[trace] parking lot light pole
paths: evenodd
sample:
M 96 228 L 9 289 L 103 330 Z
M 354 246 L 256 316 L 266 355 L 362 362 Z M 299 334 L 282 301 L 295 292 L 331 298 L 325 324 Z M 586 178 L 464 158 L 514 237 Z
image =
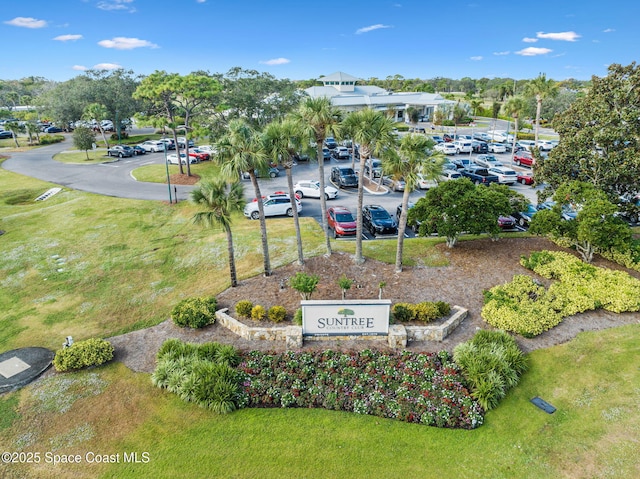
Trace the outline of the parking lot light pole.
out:
M 163 141 L 164 147 L 164 155 L 166 172 L 167 178 L 169 197 L 169 203 L 172 204 L 172 199 L 171 188 L 169 171 L 167 153 L 167 144 Z M 176 203 L 177 201 L 177 196 L 176 198 Z

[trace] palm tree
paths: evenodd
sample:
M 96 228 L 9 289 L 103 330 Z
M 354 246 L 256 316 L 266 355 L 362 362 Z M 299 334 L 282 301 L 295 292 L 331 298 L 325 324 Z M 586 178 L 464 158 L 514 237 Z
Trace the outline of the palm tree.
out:
M 295 195 L 291 168 L 295 164 L 294 157 L 299 150 L 301 146 L 303 135 L 303 129 L 300 123 L 290 118 L 270 123 L 266 126 L 263 132 L 263 140 L 266 153 L 274 162 L 280 162 L 285 169 L 286 173 L 290 198 L 294 201 Z M 298 257 L 298 265 L 304 264 L 304 260 L 301 235 L 297 207 L 292 208 L 294 225 L 296 234 Z
M 527 107 L 527 104 L 524 98 L 520 96 L 515 96 L 510 98 L 503 106 L 504 113 L 514 119 L 514 131 L 512 149 L 512 160 L 516 150 L 517 134 L 519 128 L 518 122 L 519 120 L 519 116 L 525 112 Z
M 534 79 L 529 81 L 525 86 L 525 93 L 526 95 L 535 97 L 536 101 L 536 117 L 535 140 L 535 145 L 537 148 L 539 134 L 539 130 L 541 110 L 543 100 L 547 98 L 554 97 L 558 94 L 559 88 L 557 82 L 551 79 L 547 79 L 545 74 L 541 74 Z
M 394 133 L 394 123 L 384 113 L 367 108 L 350 114 L 344 120 L 342 126 L 343 130 L 355 142 L 360 144 L 360 160 L 358 190 L 356 245 L 355 262 L 359 264 L 364 262 L 362 251 L 362 216 L 364 185 L 364 174 L 365 162 L 374 154 L 382 156 L 386 149 L 396 143 L 396 137 Z
M 407 220 L 408 206 L 410 193 L 417 187 L 418 173 L 422 173 L 427 180 L 437 180 L 442 173 L 443 155 L 438 153 L 432 154 L 433 141 L 429 137 L 411 134 L 405 136 L 401 139 L 398 151 L 391 150 L 393 153 L 387 156 L 384 166 L 385 172 L 399 178 L 404 176 L 405 186 L 403 195 L 401 215 L 399 219 L 397 248 L 395 270 L 398 274 L 402 271 L 403 243 Z
M 226 234 L 231 285 L 233 287 L 237 286 L 237 280 L 232 232 L 232 213 L 242 211 L 245 204 L 243 185 L 237 180 L 229 184 L 222 178 L 218 177 L 201 182 L 191 193 L 192 201 L 206 207 L 208 211 L 202 211 L 195 214 L 192 218 L 197 225 L 203 223 L 212 227 L 220 226 L 224 229 Z
M 227 133 L 217 142 L 216 147 L 218 152 L 217 160 L 221 165 L 221 171 L 224 176 L 233 181 L 239 178 L 243 173 L 248 174 L 253 185 L 259 210 L 264 264 L 264 276 L 270 276 L 271 272 L 265 216 L 261 192 L 257 179 L 256 171 L 265 171 L 268 166 L 267 158 L 264 152 L 260 137 L 257 132 L 242 120 L 234 120 L 229 123 Z
M 99 130 L 101 134 L 106 148 L 110 148 L 101 121 L 109 118 L 107 118 L 109 114 L 107 108 L 103 104 L 97 103 L 92 103 L 87 105 L 84 110 L 83 119 L 88 120 L 96 120 Z
M 322 150 L 323 143 L 328 134 L 335 134 L 338 130 L 338 125 L 340 118 L 340 113 L 331 103 L 331 99 L 324 97 L 315 98 L 307 97 L 301 103 L 297 111 L 293 113 L 293 118 L 297 121 L 306 126 L 310 137 L 315 142 L 316 147 L 320 187 L 320 191 L 324 192 L 325 184 L 324 161 Z M 327 256 L 332 253 L 326 214 L 327 213 L 326 200 L 325 195 L 320 195 L 321 210 L 323 231 L 324 231 Z

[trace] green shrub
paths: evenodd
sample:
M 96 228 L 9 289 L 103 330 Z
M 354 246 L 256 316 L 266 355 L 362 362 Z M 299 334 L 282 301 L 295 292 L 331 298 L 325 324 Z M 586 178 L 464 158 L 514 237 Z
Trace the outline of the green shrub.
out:
M 85 367 L 99 365 L 111 360 L 113 358 L 114 348 L 108 341 L 97 338 L 91 338 L 86 340 L 73 343 L 70 347 L 64 348 L 57 351 L 53 360 L 53 364 L 56 370 L 60 372 L 84 368 Z
M 254 306 L 252 302 L 248 300 L 242 300 L 236 303 L 235 310 L 239 316 L 247 318 L 251 317 L 251 313 Z
M 430 322 L 440 317 L 437 305 L 432 302 L 422 302 L 411 305 L 410 308 L 413 314 L 413 319 L 418 321 L 425 322 Z
M 240 355 L 238 351 L 234 346 L 226 344 L 222 344 L 212 343 L 218 346 L 215 354 L 214 361 L 219 364 L 224 364 L 228 365 L 232 367 L 236 367 L 240 362 Z
M 438 301 L 435 303 L 438 310 L 438 317 L 445 317 L 451 314 L 451 309 L 450 304 L 442 301 Z
M 294 289 L 300 293 L 303 300 L 309 300 L 314 291 L 317 289 L 317 285 L 320 279 L 318 275 L 309 275 L 305 273 L 301 272 L 297 272 L 295 276 L 291 277 L 289 280 L 289 285 Z
M 473 395 L 486 411 L 495 408 L 508 390 L 514 387 L 518 384 L 520 376 L 527 370 L 527 360 L 515 341 L 511 336 L 502 331 L 479 331 L 471 340 L 460 344 L 454 348 L 454 360 L 462 369 L 473 390 Z
M 282 306 L 276 305 L 269 308 L 268 313 L 268 317 L 270 321 L 277 323 L 284 321 L 286 318 L 286 309 Z
M 175 338 L 171 338 L 164 341 L 157 353 L 156 357 L 158 360 L 165 357 L 177 358 L 181 356 L 189 356 L 193 354 L 193 344 L 187 343 Z
M 195 298 L 187 298 L 179 302 L 173 309 L 171 315 L 175 324 L 184 327 L 199 328 L 215 323 L 215 313 L 217 305 L 217 301 L 215 297 L 197 297 Z
M 256 321 L 261 321 L 265 318 L 266 314 L 265 308 L 260 305 L 256 305 L 252 308 L 251 313 L 251 319 L 255 320 Z
M 293 322 L 295 325 L 302 326 L 303 320 L 302 313 L 302 309 L 298 308 L 295 313 L 294 315 Z
M 392 311 L 393 319 L 399 322 L 405 322 L 413 320 L 413 314 L 412 305 L 409 303 L 395 303 L 392 307 Z
M 52 144 L 61 142 L 65 139 L 63 135 L 57 135 L 45 134 L 40 136 L 39 144 L 42 145 Z

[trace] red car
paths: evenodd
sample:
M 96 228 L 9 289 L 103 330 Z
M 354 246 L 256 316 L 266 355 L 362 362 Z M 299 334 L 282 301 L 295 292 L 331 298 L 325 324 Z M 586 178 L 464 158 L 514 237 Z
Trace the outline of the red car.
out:
M 340 206 L 332 207 L 327 210 L 328 227 L 333 231 L 334 238 L 345 236 L 354 236 L 356 233 L 356 222 L 351 212 L 347 208 Z
M 520 151 L 516 152 L 513 158 L 515 164 L 519 166 L 521 165 L 526 166 L 531 166 L 535 163 L 535 159 L 530 152 L 525 150 Z
M 534 183 L 534 178 L 532 173 L 530 172 L 518 172 L 517 175 L 517 182 L 522 184 L 523 185 L 533 185 Z
M 201 150 L 195 149 L 189 149 L 189 156 L 197 158 L 200 161 L 206 161 L 210 160 L 210 154 L 207 152 Z

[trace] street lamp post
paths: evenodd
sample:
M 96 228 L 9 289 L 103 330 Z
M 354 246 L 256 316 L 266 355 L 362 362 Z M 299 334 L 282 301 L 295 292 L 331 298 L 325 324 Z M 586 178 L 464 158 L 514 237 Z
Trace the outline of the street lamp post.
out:
M 164 143 L 164 153 L 165 165 L 167 178 L 169 197 L 169 203 L 172 204 L 172 199 L 171 188 L 169 171 L 167 155 L 167 146 L 166 142 L 162 142 Z

